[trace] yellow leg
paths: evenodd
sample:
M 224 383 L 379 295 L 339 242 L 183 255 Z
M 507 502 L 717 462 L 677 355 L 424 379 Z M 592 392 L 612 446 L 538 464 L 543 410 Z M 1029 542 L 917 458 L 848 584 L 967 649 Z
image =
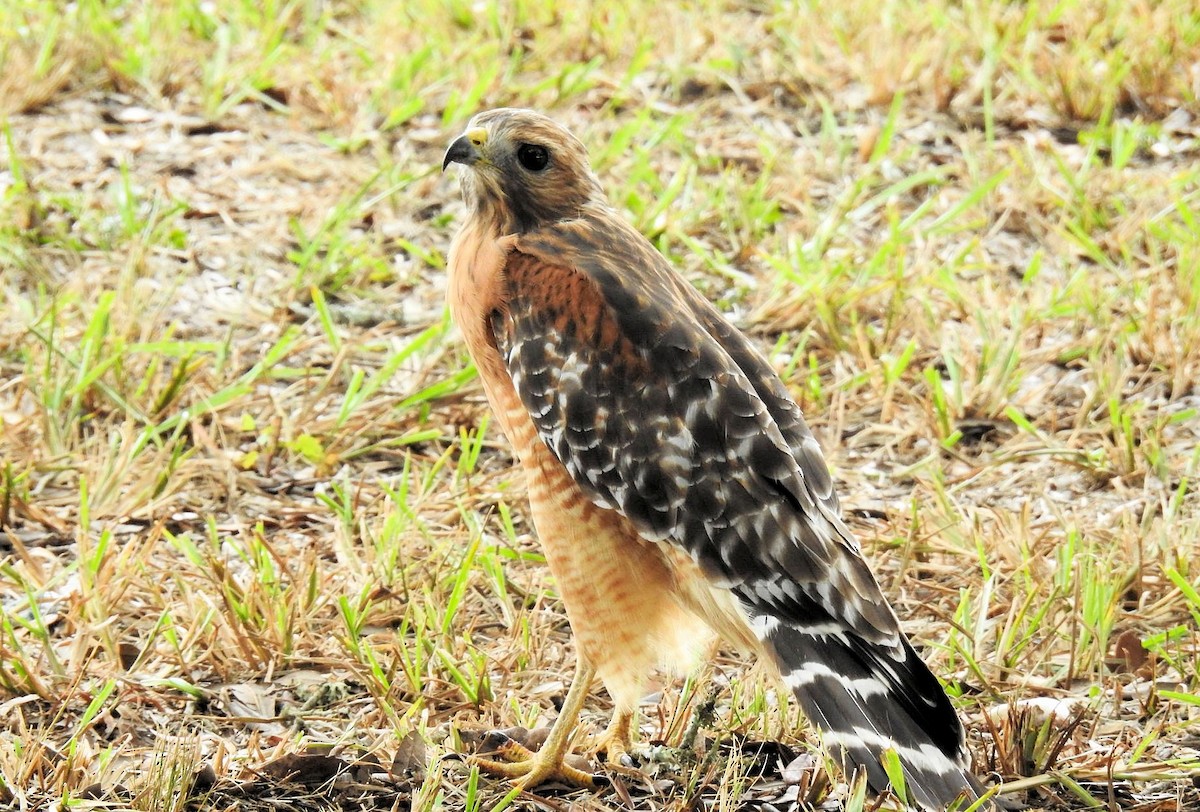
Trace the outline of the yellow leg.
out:
M 591 747 L 592 751 L 596 753 L 604 752 L 608 765 L 629 768 L 634 767 L 630 753 L 632 746 L 632 735 L 633 711 L 622 711 L 618 709 L 614 711 L 612 718 L 606 730 L 597 736 Z
M 501 748 L 501 753 L 508 761 L 503 762 L 476 757 L 469 760 L 489 773 L 509 777 L 520 790 L 526 790 L 551 780 L 559 780 L 569 784 L 591 788 L 596 786 L 596 777 L 563 763 L 569 748 L 571 735 L 574 730 L 595 674 L 595 670 L 581 654 L 577 660 L 575 674 L 562 708 L 546 740 L 535 754 L 513 741 Z

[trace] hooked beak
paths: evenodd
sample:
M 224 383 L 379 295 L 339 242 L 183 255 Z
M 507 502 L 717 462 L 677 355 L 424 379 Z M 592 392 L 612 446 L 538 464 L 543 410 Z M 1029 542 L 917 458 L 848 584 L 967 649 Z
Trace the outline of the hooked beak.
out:
M 442 169 L 443 173 L 451 163 L 459 163 L 469 166 L 475 164 L 483 158 L 482 150 L 487 141 L 487 131 L 483 128 L 475 128 L 468 131 L 453 141 L 447 150 L 443 160 Z

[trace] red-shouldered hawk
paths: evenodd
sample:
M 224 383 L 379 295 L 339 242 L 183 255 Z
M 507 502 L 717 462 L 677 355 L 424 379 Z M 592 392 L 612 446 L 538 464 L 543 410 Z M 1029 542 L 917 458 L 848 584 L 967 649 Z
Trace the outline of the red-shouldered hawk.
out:
M 911 802 L 940 810 L 957 797 L 976 799 L 982 787 L 969 769 L 962 725 L 942 687 L 911 647 L 843 520 L 823 455 L 786 387 L 754 346 L 674 271 L 661 254 L 608 204 L 579 141 L 551 119 L 527 110 L 500 109 L 479 114 L 447 150 L 443 165 L 463 163 L 462 190 L 470 215 L 451 246 L 448 299 L 486 393 L 527 477 L 532 519 L 568 614 L 578 649 L 577 671 L 566 701 L 544 747 L 514 764 L 487 764 L 525 788 L 554 777 L 587 784 L 588 776 L 563 764 L 570 736 L 594 675 L 600 675 L 616 707 L 603 743 L 611 762 L 628 752 L 642 679 L 655 665 L 688 666 L 713 634 L 773 662 L 829 749 L 848 770 L 862 769 L 876 792 L 890 786 L 881 762 L 884 749 L 894 749 L 904 767 Z

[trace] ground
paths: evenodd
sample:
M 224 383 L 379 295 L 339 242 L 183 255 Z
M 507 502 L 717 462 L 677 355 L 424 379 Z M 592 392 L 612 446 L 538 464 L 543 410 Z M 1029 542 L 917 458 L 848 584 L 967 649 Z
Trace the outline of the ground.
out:
M 1030 807 L 1165 810 L 1200 804 L 1200 389 L 1200 15 L 1190 1 L 1021 3 L 884 0 L 870 5 L 764 2 L 638 3 L 246 2 L 60 3 L 15 0 L 0 8 L 0 690 L 0 803 L 18 809 L 622 809 L 863 808 L 836 775 L 827 787 L 809 729 L 754 665 L 724 651 L 685 681 L 661 676 L 642 707 L 641 732 L 660 760 L 598 794 L 551 788 L 519 797 L 457 759 L 486 728 L 544 728 L 573 670 L 572 638 L 526 515 L 523 485 L 443 307 L 445 250 L 463 211 L 453 179 L 439 174 L 442 150 L 478 109 L 533 105 L 567 122 L 587 145 L 610 198 L 698 287 L 762 344 L 805 411 L 832 463 L 847 516 L 905 626 L 962 710 L 979 772 L 1004 779 Z M 583 724 L 601 730 L 610 707 L 597 685 Z

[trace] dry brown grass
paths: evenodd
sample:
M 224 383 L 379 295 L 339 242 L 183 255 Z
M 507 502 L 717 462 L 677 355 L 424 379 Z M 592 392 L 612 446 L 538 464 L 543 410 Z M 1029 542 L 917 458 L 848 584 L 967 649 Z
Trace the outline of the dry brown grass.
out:
M 769 347 L 833 462 L 849 517 L 906 624 L 964 709 L 979 767 L 1014 782 L 1033 807 L 1163 810 L 1199 803 L 1200 507 L 1194 488 L 1200 456 L 1200 131 L 1200 18 L 1190 2 L 979 3 L 592 5 L 327 3 L 57 5 L 21 0 L 0 9 L 0 110 L 6 110 L 0 234 L 0 801 L 15 808 L 490 809 L 507 791 L 450 759 L 475 729 L 546 725 L 571 673 L 572 638 L 526 519 L 521 485 L 442 309 L 443 254 L 460 208 L 453 184 L 436 172 L 442 147 L 478 107 L 532 104 L 563 118 L 586 140 L 610 194 L 695 283 Z M 786 808 L 815 775 L 799 768 L 811 744 L 794 710 L 777 707 L 771 685 L 730 654 L 682 687 L 666 678 L 644 708 L 642 737 L 677 746 L 700 719 L 694 759 L 662 764 L 648 785 L 514 802 L 541 808 Z M 783 742 L 760 776 L 727 743 Z M 602 692 L 584 715 L 597 728 L 608 713 Z

